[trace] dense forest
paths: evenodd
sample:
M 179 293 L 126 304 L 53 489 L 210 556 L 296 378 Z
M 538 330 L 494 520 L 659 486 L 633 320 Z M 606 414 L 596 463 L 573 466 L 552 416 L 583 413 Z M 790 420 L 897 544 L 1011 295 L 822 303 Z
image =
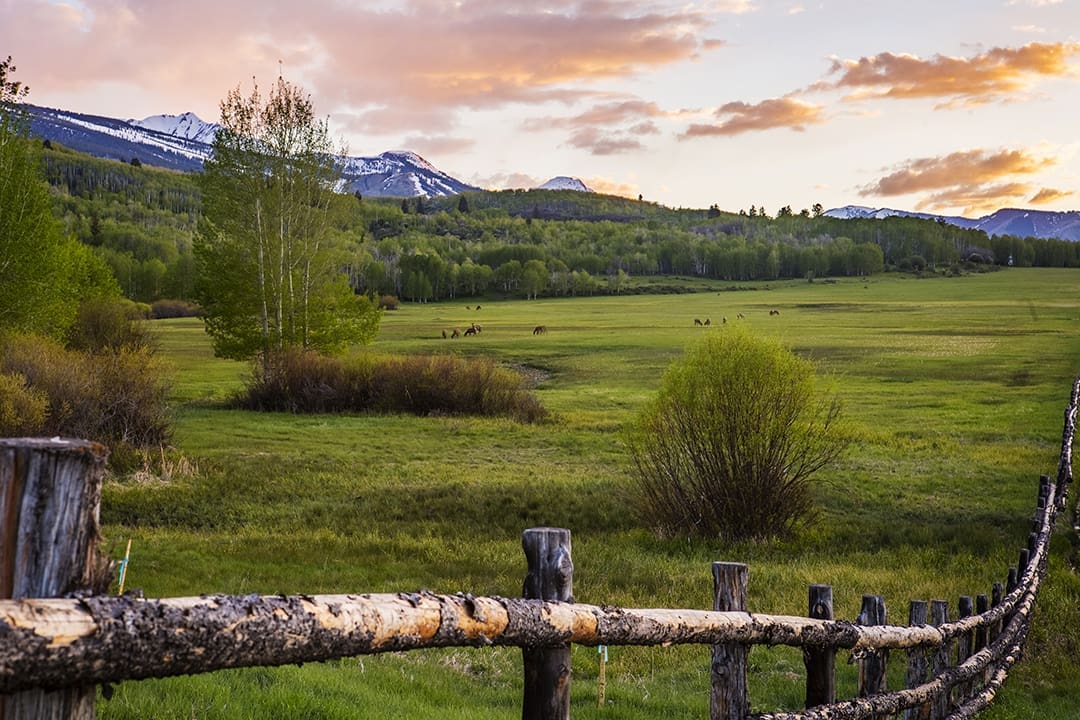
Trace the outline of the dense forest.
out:
M 860 276 L 886 271 L 953 273 L 1012 264 L 1019 266 L 1080 267 L 1080 242 L 995 236 L 930 220 L 903 218 L 841 220 L 820 215 L 820 207 L 795 213 L 786 205 L 772 216 L 758 207 L 732 214 L 714 207 L 698 210 L 674 209 L 647 201 L 571 191 L 474 191 L 450 198 L 373 199 L 352 195 L 338 195 L 332 241 L 356 291 L 424 302 L 489 294 L 530 297 L 642 291 L 635 279 L 647 276 L 667 280 L 647 286 L 654 290 L 680 290 L 682 278 L 706 278 L 735 282 L 779 279 Z M 191 176 L 129 163 L 95 159 L 47 142 L 43 155 L 56 211 L 69 233 L 102 254 L 127 296 L 146 303 L 163 298 L 190 299 L 195 285 L 191 241 L 200 224 L 201 199 Z

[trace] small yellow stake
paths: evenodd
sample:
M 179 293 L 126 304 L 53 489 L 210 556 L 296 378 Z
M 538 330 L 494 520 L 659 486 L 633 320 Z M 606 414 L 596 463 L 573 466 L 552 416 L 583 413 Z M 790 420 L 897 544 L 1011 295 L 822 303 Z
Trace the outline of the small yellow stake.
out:
M 602 645 L 597 647 L 600 657 L 598 679 L 598 707 L 603 708 L 605 704 L 606 686 L 606 664 L 608 656 L 607 647 Z
M 129 537 L 124 557 L 120 563 L 119 574 L 118 595 L 122 595 L 124 591 L 124 585 L 126 577 L 126 570 L 129 560 L 132 541 Z

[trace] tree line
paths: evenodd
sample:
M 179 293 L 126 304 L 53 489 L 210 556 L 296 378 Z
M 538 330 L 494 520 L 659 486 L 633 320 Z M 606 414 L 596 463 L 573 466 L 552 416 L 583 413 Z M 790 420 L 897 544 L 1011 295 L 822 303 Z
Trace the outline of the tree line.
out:
M 496 293 L 510 297 L 575 296 L 624 291 L 627 277 L 705 278 L 733 282 L 870 275 L 881 271 L 942 272 L 970 262 L 986 267 L 1012 264 L 1016 266 L 1080 267 L 1080 243 L 987 234 L 920 218 L 844 219 L 780 208 L 774 217 L 755 207 L 752 213 L 669 208 L 649 201 L 570 191 L 475 191 L 444 198 L 383 199 L 344 195 L 333 197 L 327 235 L 355 293 L 393 295 L 408 301 L 427 302 Z M 195 176 L 91 158 L 56 147 L 42 151 L 47 177 L 53 189 L 53 206 L 66 231 L 93 249 L 108 263 L 127 297 L 147 302 L 160 298 L 193 299 L 196 279 L 192 243 L 205 203 Z

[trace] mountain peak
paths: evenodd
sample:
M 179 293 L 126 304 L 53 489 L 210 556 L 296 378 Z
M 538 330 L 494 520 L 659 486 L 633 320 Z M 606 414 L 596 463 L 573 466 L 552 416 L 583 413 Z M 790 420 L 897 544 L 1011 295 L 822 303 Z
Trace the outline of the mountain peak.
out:
M 577 178 L 566 176 L 556 176 L 539 186 L 537 189 L 548 190 L 569 190 L 581 192 L 593 192 L 584 182 Z
M 208 123 L 202 120 L 194 112 L 186 112 L 179 115 L 166 114 L 149 116 L 141 120 L 132 119 L 127 122 L 133 126 L 162 133 L 171 136 L 208 144 L 212 143 L 217 130 L 219 126 L 213 123 Z

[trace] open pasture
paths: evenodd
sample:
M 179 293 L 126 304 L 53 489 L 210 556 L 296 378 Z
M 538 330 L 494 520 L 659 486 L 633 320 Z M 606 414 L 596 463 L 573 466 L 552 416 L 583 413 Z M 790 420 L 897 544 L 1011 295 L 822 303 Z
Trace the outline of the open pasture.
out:
M 264 415 L 225 409 L 222 402 L 248 373 L 245 365 L 214 359 L 200 325 L 191 319 L 158 323 L 161 350 L 176 365 L 176 453 L 199 465 L 198 476 L 109 483 L 101 514 L 115 556 L 127 538 L 134 538 L 128 585 L 154 597 L 207 593 L 456 592 L 518 596 L 525 569 L 520 530 L 543 524 L 570 528 L 574 535 L 575 597 L 582 602 L 640 607 L 709 607 L 712 560 L 748 562 L 750 611 L 803 614 L 808 583 L 833 584 L 837 618 L 854 619 L 864 592 L 885 595 L 892 623 L 903 623 L 908 601 L 989 592 L 1026 538 L 1039 474 L 1054 474 L 1067 393 L 1080 364 L 1080 273 L 1066 270 L 1013 269 L 984 275 L 923 279 L 890 275 L 857 280 L 774 283 L 690 294 L 496 301 L 405 305 L 385 317 L 373 351 L 487 355 L 527 370 L 555 419 L 540 426 L 480 418 Z M 843 397 L 855 444 L 845 458 L 818 476 L 819 522 L 788 542 L 748 545 L 657 539 L 634 510 L 620 429 L 655 388 L 665 367 L 702 333 L 723 332 L 725 316 L 815 359 Z M 419 717 L 504 718 L 520 713 L 520 653 L 509 649 L 435 651 L 354 659 L 312 667 L 232 671 L 197 677 L 124 684 L 98 706 L 102 718 Z M 580 646 L 574 650 L 573 715 L 580 718 L 706 717 L 708 705 L 708 648 L 612 648 L 605 709 L 596 708 L 597 652 Z M 1080 585 L 1071 566 L 1073 549 L 1062 527 L 1027 654 L 987 718 L 1072 718 L 1080 688 Z M 802 692 L 801 656 L 796 651 L 755 649 L 750 658 L 750 693 L 754 709 L 799 708 Z M 475 323 L 484 328 L 478 335 L 449 340 L 440 333 Z M 853 669 L 840 660 L 839 695 L 853 692 Z

